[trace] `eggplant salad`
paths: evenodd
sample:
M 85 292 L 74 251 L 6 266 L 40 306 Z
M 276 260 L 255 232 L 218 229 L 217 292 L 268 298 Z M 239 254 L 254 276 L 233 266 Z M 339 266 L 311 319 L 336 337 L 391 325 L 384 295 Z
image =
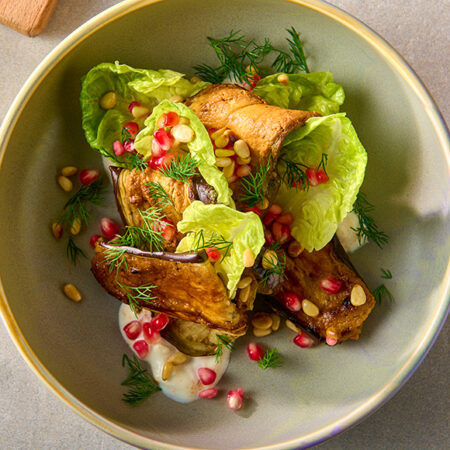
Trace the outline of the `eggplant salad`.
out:
M 225 371 L 236 339 L 251 331 L 257 340 L 279 329 L 281 320 L 295 332 L 294 344 L 305 349 L 322 342 L 330 347 L 360 336 L 363 324 L 377 302 L 346 254 L 370 239 L 381 247 L 387 240 L 370 215 L 373 207 L 361 191 L 368 157 L 349 119 L 341 109 L 345 97 L 343 87 L 334 82 L 330 72 L 309 72 L 298 32 L 290 28 L 285 51 L 274 47 L 267 38 L 262 45 L 236 31 L 221 39 L 207 38 L 218 58 L 219 66 L 199 65 L 193 78 L 168 69 L 137 69 L 117 62 L 98 64 L 83 77 L 81 94 L 82 124 L 88 144 L 102 155 L 111 179 L 121 224 L 104 217 L 101 222 L 102 235 L 93 236 L 92 274 L 108 293 L 122 302 L 119 315 L 120 333 L 135 355 L 122 357 L 131 375 L 122 383 L 130 389 L 124 400 L 137 404 L 159 389 L 173 399 L 183 402 L 218 396 L 217 384 Z M 247 346 L 248 356 L 263 369 L 279 367 L 283 362 L 278 351 L 253 342 Z M 80 172 L 81 190 L 100 189 L 99 170 Z M 242 388 L 229 391 L 225 401 L 231 409 L 240 409 L 244 396 Z M 71 236 L 68 251 L 78 250 Z M 141 360 L 149 362 L 151 371 L 141 365 Z

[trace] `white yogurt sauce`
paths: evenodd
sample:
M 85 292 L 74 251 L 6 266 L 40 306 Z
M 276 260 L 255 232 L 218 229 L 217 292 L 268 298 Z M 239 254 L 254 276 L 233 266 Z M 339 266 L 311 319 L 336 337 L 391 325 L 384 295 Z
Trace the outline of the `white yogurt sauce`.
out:
M 185 363 L 173 367 L 173 371 L 170 377 L 167 381 L 163 381 L 161 377 L 163 367 L 168 358 L 173 354 L 178 352 L 177 348 L 162 338 L 155 344 L 149 344 L 149 352 L 147 356 L 144 360 L 150 365 L 153 377 L 157 382 L 165 395 L 174 400 L 183 403 L 188 403 L 197 399 L 200 391 L 214 387 L 219 381 L 227 368 L 230 356 L 230 352 L 225 348 L 223 348 L 223 355 L 217 364 L 215 356 L 193 357 L 189 357 Z M 119 325 L 122 336 L 131 349 L 136 355 L 139 358 L 132 345 L 137 340 L 144 339 L 143 330 L 135 340 L 130 340 L 123 330 L 124 326 L 130 322 L 136 320 L 140 321 L 141 325 L 146 322 L 150 322 L 152 318 L 152 314 L 149 310 L 144 310 L 139 314 L 137 319 L 127 304 L 122 304 L 119 311 Z M 210 385 L 204 386 L 200 381 L 197 374 L 198 368 L 206 367 L 215 371 L 217 375 L 216 380 Z

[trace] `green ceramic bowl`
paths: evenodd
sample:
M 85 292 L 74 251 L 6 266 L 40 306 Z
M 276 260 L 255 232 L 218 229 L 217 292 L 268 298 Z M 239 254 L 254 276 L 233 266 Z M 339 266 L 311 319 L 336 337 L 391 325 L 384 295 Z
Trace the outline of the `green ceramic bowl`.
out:
M 126 1 L 97 16 L 64 40 L 36 69 L 13 104 L 0 131 L 1 170 L 0 175 L 0 272 L 2 281 L 0 309 L 15 345 L 38 375 L 60 398 L 91 423 L 122 440 L 144 447 L 167 448 L 286 448 L 307 446 L 329 437 L 358 422 L 393 395 L 417 367 L 437 335 L 448 310 L 449 271 L 447 267 L 449 252 L 448 196 L 449 190 L 449 146 L 446 128 L 433 101 L 409 67 L 389 45 L 360 22 L 331 6 L 316 0 L 293 1 L 271 0 L 160 0 Z M 285 361 L 284 368 L 263 372 L 247 360 L 244 339 L 240 340 L 221 388 L 242 387 L 250 397 L 243 412 L 234 413 L 225 407 L 224 398 L 179 405 L 158 394 L 140 407 L 131 408 L 121 400 L 124 373 L 120 358 L 127 349 L 117 327 L 118 302 L 107 295 L 90 274 L 88 259 L 75 267 L 65 257 L 65 242 L 56 243 L 48 228 L 68 197 L 54 182 L 59 167 L 72 164 L 82 167 L 102 166 L 99 156 L 89 149 L 81 130 L 79 101 L 80 77 L 99 62 L 116 60 L 141 68 L 169 68 L 191 74 L 193 65 L 214 60 L 205 36 L 220 36 L 232 29 L 241 29 L 258 39 L 269 36 L 278 44 L 291 24 L 302 32 L 311 69 L 332 71 L 337 81 L 343 85 L 348 96 L 344 106 L 370 156 L 363 189 L 376 206 L 376 219 L 390 236 L 390 244 L 382 251 L 370 244 L 354 255 L 353 260 L 370 287 L 380 284 L 380 267 L 391 269 L 394 278 L 388 283 L 396 303 L 377 306 L 366 323 L 360 340 L 332 348 L 323 346 L 304 351 L 291 344 L 292 334 L 287 328 L 264 340 L 270 345 L 278 347 Z M 85 300 L 73 304 L 61 294 L 61 286 L 68 281 L 80 287 Z M 96 212 L 93 223 L 102 215 L 115 215 L 112 198 L 108 206 Z M 84 232 L 80 240 L 86 253 L 93 228 Z

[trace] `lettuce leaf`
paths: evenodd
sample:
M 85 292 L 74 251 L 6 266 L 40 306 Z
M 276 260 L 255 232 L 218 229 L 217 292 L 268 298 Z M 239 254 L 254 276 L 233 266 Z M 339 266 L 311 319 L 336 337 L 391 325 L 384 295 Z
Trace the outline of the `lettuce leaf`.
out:
M 286 210 L 292 213 L 295 221 L 291 227 L 291 233 L 307 251 L 318 250 L 325 246 L 332 238 L 337 228 L 338 223 L 350 212 L 364 178 L 365 169 L 367 162 L 367 155 L 349 119 L 345 116 L 345 112 L 324 117 L 316 117 L 309 119 L 303 127 L 294 131 L 286 138 L 278 168 L 281 177 L 284 173 L 284 159 L 304 164 L 309 167 L 316 168 L 321 160 L 322 153 L 326 153 L 328 158 L 326 169 L 330 181 L 313 187 L 311 185 L 307 191 L 289 187 L 283 182 L 277 195 L 276 201 Z
M 111 152 L 112 143 L 121 138 L 122 127 L 127 121 L 135 120 L 128 110 L 129 102 L 137 101 L 151 109 L 162 100 L 175 95 L 186 97 L 192 96 L 209 85 L 210 83 L 200 81 L 194 84 L 184 78 L 183 74 L 169 70 L 156 70 L 136 69 L 126 65 L 116 63 L 103 63 L 94 67 L 83 77 L 80 98 L 82 113 L 82 125 L 87 140 L 91 147 L 98 150 L 104 150 Z M 115 91 L 117 95 L 117 104 L 113 109 L 106 111 L 100 107 L 99 103 L 102 96 L 108 91 Z
M 333 82 L 333 75 L 329 72 L 313 72 L 304 74 L 288 74 L 289 80 L 289 84 L 286 86 L 277 81 L 278 74 L 276 74 L 265 77 L 259 81 L 253 91 L 257 95 L 263 98 L 270 104 L 289 109 L 294 109 L 315 111 L 323 115 L 338 113 L 340 105 L 344 102 L 345 96 L 343 88 L 338 84 Z
M 195 234 L 202 230 L 206 241 L 212 234 L 219 235 L 232 244 L 227 254 L 222 260 L 215 263 L 215 269 L 224 279 L 231 299 L 235 296 L 237 285 L 245 268 L 243 262 L 243 254 L 246 249 L 250 248 L 254 256 L 258 255 L 265 241 L 261 219 L 253 212 L 243 213 L 223 205 L 206 205 L 199 201 L 195 201 L 183 212 L 183 219 L 178 224 L 178 231 L 185 233 L 192 233 L 181 240 L 177 248 L 178 252 L 192 250 Z
M 152 156 L 152 144 L 153 134 L 157 127 L 157 122 L 161 115 L 170 111 L 174 111 L 181 117 L 185 117 L 189 119 L 189 125 L 195 132 L 194 138 L 190 143 L 186 144 L 190 153 L 199 163 L 198 169 L 200 173 L 208 184 L 214 187 L 217 193 L 217 202 L 235 207 L 232 198 L 232 192 L 225 177 L 215 164 L 215 156 L 212 142 L 206 129 L 199 119 L 190 108 L 181 103 L 174 103 L 164 99 L 159 105 L 154 108 L 152 113 L 145 121 L 145 128 L 140 131 L 134 142 L 135 148 L 142 155 L 145 161 Z

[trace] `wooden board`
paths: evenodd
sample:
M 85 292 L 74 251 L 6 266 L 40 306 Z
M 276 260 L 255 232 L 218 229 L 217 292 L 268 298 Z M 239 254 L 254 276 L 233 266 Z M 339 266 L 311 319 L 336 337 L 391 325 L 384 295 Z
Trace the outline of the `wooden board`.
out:
M 19 32 L 29 36 L 35 36 L 41 33 L 45 28 L 58 0 L 0 0 L 0 23 L 5 25 Z

